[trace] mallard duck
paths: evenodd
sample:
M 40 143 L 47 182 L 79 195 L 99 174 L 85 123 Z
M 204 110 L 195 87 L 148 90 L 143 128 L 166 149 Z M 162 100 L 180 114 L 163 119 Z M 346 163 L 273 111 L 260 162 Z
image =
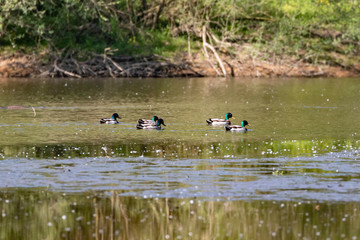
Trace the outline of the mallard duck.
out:
M 225 119 L 210 118 L 205 121 L 209 124 L 207 125 L 218 126 L 231 125 L 231 123 L 229 119 L 231 118 L 235 119 L 230 112 L 225 115 Z
M 138 122 L 138 124 L 147 124 L 156 125 L 156 123 L 159 118 L 157 116 L 153 116 L 152 120 L 143 119 L 139 119 Z
M 249 125 L 247 121 L 245 120 L 244 119 L 241 123 L 241 125 L 229 125 L 225 126 L 226 131 L 235 131 L 246 132 L 247 130 L 246 125 Z
M 119 113 L 114 113 L 112 116 L 112 118 L 106 119 L 107 118 L 102 118 L 100 121 L 101 124 L 117 124 L 119 123 L 117 119 L 121 119 L 121 117 L 117 114 Z
M 164 124 L 164 120 L 161 118 L 157 120 L 156 125 L 148 124 L 139 124 L 135 127 L 138 129 L 155 129 L 159 130 L 161 129 L 161 125 L 167 126 Z

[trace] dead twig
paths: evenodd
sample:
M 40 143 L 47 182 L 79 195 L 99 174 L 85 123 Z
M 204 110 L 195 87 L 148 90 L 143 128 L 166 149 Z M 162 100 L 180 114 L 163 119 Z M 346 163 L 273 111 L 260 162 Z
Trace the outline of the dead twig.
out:
M 109 57 L 107 56 L 106 55 L 106 60 L 110 61 L 118 70 L 122 72 L 123 70 L 124 69 L 113 60 Z
M 68 76 L 79 78 L 82 78 L 80 75 L 69 72 L 58 67 L 57 65 L 58 57 L 54 62 L 54 67 L 55 71 L 58 71 Z
M 72 62 L 75 64 L 76 68 L 78 74 L 82 74 L 82 71 L 81 71 L 79 63 L 74 59 L 72 55 L 70 57 Z
M 218 74 L 219 75 L 221 75 L 214 65 L 213 65 L 209 59 L 210 59 L 209 55 L 207 51 L 207 47 L 208 48 L 212 51 L 216 58 L 219 64 L 221 69 L 224 76 L 226 76 L 226 71 L 222 62 L 214 47 L 206 42 L 206 27 L 204 24 L 203 28 L 202 37 L 203 43 L 203 47 L 205 54 L 205 55 L 208 59 L 213 68 Z
M 226 70 L 221 60 L 221 59 L 214 48 L 214 47 L 209 44 L 205 42 L 204 45 L 209 48 L 211 49 L 214 54 L 219 64 L 224 76 L 226 76 L 227 75 Z

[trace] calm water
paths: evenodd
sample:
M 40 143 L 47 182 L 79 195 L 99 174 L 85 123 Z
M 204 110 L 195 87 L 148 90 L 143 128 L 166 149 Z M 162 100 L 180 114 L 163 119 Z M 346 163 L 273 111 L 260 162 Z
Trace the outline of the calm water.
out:
M 360 239 L 359 215 L 360 205 L 360 79 L 89 79 L 85 80 L 53 79 L 46 80 L 22 79 L 10 80 L 0 78 L 0 212 L 0 239 L 18 239 L 26 236 L 33 239 L 252 239 Z M 229 111 L 236 118 L 231 122 L 238 124 L 245 119 L 251 124 L 247 133 L 228 133 L 223 128 L 206 126 L 205 119 L 212 117 L 223 117 Z M 154 115 L 162 117 L 167 125 L 163 131 L 135 130 L 136 121 L 140 118 L 150 118 Z M 99 125 L 100 118 L 111 116 L 116 111 L 122 118 L 119 125 Z M 14 105 L 24 107 L 13 110 Z

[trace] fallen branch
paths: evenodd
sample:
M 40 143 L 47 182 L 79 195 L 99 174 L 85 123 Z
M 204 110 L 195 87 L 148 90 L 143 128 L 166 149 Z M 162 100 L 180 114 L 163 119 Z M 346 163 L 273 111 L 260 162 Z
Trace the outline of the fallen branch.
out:
M 208 48 L 212 51 L 216 58 L 219 64 L 221 69 L 224 76 L 226 76 L 226 71 L 223 64 L 214 47 L 207 43 L 206 40 L 206 26 L 203 26 L 202 38 L 203 42 L 203 47 L 205 54 L 205 55 L 208 59 L 208 60 L 213 68 L 218 74 L 219 75 L 221 75 L 214 65 L 211 63 L 209 55 L 207 51 L 207 47 Z
M 215 40 L 214 41 L 218 44 L 220 44 L 221 48 L 224 44 L 226 47 L 231 47 L 232 45 L 231 43 L 219 40 L 214 34 L 210 33 L 211 38 Z
M 78 74 L 82 74 L 82 71 L 81 71 L 79 63 L 72 57 L 72 54 L 70 57 L 72 62 L 75 64 L 76 68 Z
M 112 72 L 111 68 L 107 63 L 106 65 L 107 70 L 108 68 L 109 75 L 113 78 L 115 78 L 115 76 Z
M 53 77 L 57 76 L 64 77 L 73 77 L 77 78 L 88 77 L 111 77 L 113 78 L 122 77 L 187 77 L 191 76 L 196 77 L 204 76 L 190 68 L 188 62 L 181 61 L 178 63 L 174 63 L 169 59 L 156 54 L 144 56 L 125 57 L 121 56 L 110 57 L 105 54 L 97 54 L 93 53 L 91 58 L 85 61 L 79 62 L 70 55 L 65 58 L 61 59 L 57 56 L 52 67 L 48 72 L 43 73 L 44 77 L 49 76 Z M 120 60 L 121 66 L 119 63 Z
M 54 61 L 54 65 L 55 71 L 58 71 L 64 73 L 64 74 L 72 77 L 81 78 L 81 76 L 80 75 L 69 72 L 58 67 L 57 64 L 58 58 Z
M 116 68 L 122 72 L 123 71 L 124 71 L 122 67 L 120 66 L 113 60 L 109 57 L 105 55 L 106 60 L 110 61 Z
M 226 76 L 227 75 L 226 70 L 219 56 L 214 48 L 214 47 L 209 44 L 205 42 L 204 45 L 209 48 L 211 49 L 215 56 L 219 64 L 224 76 Z

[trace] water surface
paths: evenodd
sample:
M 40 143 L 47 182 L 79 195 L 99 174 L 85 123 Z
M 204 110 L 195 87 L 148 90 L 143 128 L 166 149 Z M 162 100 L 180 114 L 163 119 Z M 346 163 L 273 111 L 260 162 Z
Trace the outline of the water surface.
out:
M 349 228 L 352 222 L 358 221 L 360 190 L 360 121 L 360 79 L 237 79 L 206 78 L 198 79 L 0 79 L 0 178 L 2 218 L 0 224 L 3 239 L 20 239 L 26 233 L 18 229 L 21 224 L 28 224 L 33 239 L 49 238 L 86 239 L 92 237 L 108 239 L 145 239 L 150 235 L 155 239 L 208 239 L 215 235 L 220 239 L 304 239 L 314 238 L 325 239 L 355 239 L 360 237 L 359 228 Z M 223 117 L 228 112 L 232 112 L 234 125 L 246 119 L 250 124 L 248 133 L 227 133 L 223 128 L 207 126 L 205 120 L 210 117 Z M 140 118 L 151 118 L 154 114 L 163 118 L 167 126 L 161 131 L 136 130 L 136 121 Z M 119 125 L 99 125 L 100 118 L 111 116 L 116 111 L 122 118 Z M 28 223 L 26 216 L 37 219 L 33 224 Z M 234 222 L 238 227 L 229 226 L 227 222 Z M 147 213 L 143 217 L 132 213 Z M 154 228 L 162 230 L 153 235 Z M 16 206 L 23 206 L 19 213 Z M 178 211 L 175 218 L 171 211 Z

